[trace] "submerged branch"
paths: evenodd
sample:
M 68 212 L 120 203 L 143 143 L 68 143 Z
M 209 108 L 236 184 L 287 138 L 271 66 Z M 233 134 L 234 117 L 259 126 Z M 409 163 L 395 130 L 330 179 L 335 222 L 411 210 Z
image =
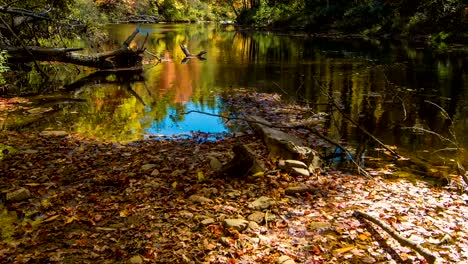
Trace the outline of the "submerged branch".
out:
M 327 91 L 326 87 L 324 87 L 315 77 L 314 79 L 317 84 L 321 89 L 323 94 L 328 97 L 329 100 L 334 107 L 339 111 L 342 116 L 350 122 L 376 142 L 388 151 L 395 157 L 397 158 L 401 158 L 401 156 L 395 151 L 386 146 L 385 144 L 376 137 L 369 132 L 363 127 L 361 126 L 347 114 L 341 108 L 335 100 Z

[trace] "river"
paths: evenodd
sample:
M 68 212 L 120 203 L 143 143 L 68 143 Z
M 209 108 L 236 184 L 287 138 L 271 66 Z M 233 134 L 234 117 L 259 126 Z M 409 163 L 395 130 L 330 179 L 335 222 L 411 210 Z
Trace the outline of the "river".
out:
M 168 136 L 196 131 L 211 133 L 224 133 L 229 131 L 219 119 L 198 114 L 180 115 L 183 111 L 198 110 L 216 114 L 222 110 L 221 93 L 232 88 L 245 88 L 280 93 L 284 99 L 309 104 L 315 111 L 321 111 L 331 114 L 326 128 L 330 137 L 355 146 L 365 144 L 372 149 L 379 146 L 374 144 L 355 126 L 346 121 L 330 103 L 331 95 L 350 117 L 386 144 L 411 152 L 436 153 L 441 149 L 468 146 L 468 68 L 467 51 L 463 47 L 441 50 L 399 42 L 354 39 L 337 39 L 284 35 L 265 32 L 236 31 L 234 27 L 205 23 L 194 24 L 167 24 L 143 25 L 134 45 L 141 45 L 148 33 L 146 45 L 148 51 L 166 59 L 159 64 L 151 55 L 144 55 L 148 61 L 141 79 L 110 79 L 106 82 L 89 84 L 76 90 L 72 96 L 83 99 L 86 103 L 54 105 L 60 108 L 61 118 L 48 124 L 49 129 L 61 125 L 70 130 L 92 137 L 118 141 L 130 141 L 143 139 L 152 136 Z M 108 30 L 111 42 L 101 44 L 100 49 L 117 48 L 131 33 L 137 25 L 109 25 Z M 183 63 L 184 55 L 179 45 L 184 43 L 193 54 L 206 50 L 206 60 L 193 59 Z M 418 130 L 408 129 L 416 126 Z

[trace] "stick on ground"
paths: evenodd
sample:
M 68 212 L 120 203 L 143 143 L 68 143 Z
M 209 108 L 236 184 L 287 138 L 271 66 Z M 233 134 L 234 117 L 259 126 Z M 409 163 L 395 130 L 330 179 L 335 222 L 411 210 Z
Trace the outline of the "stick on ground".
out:
M 357 210 L 352 214 L 356 217 L 360 217 L 365 219 L 377 225 L 387 232 L 390 236 L 396 240 L 402 245 L 410 248 L 414 250 L 425 258 L 427 262 L 432 264 L 437 262 L 437 257 L 427 250 L 420 245 L 412 241 L 401 236 L 393 229 L 388 225 L 384 223 L 378 219 L 366 213 Z

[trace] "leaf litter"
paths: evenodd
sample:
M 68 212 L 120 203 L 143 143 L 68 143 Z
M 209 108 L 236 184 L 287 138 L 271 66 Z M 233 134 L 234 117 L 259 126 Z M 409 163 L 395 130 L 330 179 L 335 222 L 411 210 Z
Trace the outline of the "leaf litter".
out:
M 0 207 L 1 239 L 0 246 L 0 261 L 7 263 L 226 263 L 338 263 L 426 263 L 425 259 L 413 251 L 402 246 L 377 226 L 361 221 L 353 216 L 354 210 L 362 210 L 388 224 L 402 236 L 421 244 L 439 258 L 441 263 L 468 263 L 468 258 L 468 195 L 447 188 L 436 187 L 422 181 L 389 180 L 382 174 L 371 179 L 337 170 L 325 169 L 308 177 L 294 177 L 276 167 L 275 162 L 269 159 L 261 139 L 250 133 L 227 137 L 216 142 L 200 142 L 195 139 L 161 140 L 149 140 L 124 144 L 113 142 L 100 142 L 71 133 L 67 136 L 45 136 L 38 133 L 5 132 L 0 133 L 0 145 L 13 146 L 17 151 L 7 153 L 0 162 L 0 189 L 3 193 Z M 265 158 L 266 171 L 244 178 L 226 177 L 218 178 L 210 165 L 211 156 L 226 164 L 232 157 L 232 146 L 239 143 L 255 145 L 259 156 Z M 279 104 L 277 96 L 262 94 L 246 94 L 255 100 L 242 102 L 244 107 L 271 120 L 282 120 L 286 114 L 293 123 L 304 118 L 297 107 L 272 108 Z M 25 187 L 30 193 L 29 198 L 18 201 L 5 200 L 5 194 Z M 308 192 L 288 195 L 284 192 L 289 186 L 308 185 Z M 268 206 L 257 208 L 248 206 L 261 197 L 268 198 Z M 315 145 L 323 144 L 303 131 L 298 132 Z

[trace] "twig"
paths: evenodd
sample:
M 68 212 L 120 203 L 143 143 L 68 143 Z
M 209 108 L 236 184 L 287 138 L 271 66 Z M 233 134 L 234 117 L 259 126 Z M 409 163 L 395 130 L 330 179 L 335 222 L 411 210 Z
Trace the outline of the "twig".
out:
M 434 135 L 445 141 L 447 141 L 456 146 L 457 146 L 456 142 L 453 141 L 433 131 L 428 130 L 420 127 L 416 127 L 415 126 L 411 127 L 403 127 L 400 129 L 411 129 L 416 131 L 417 130 L 426 133 Z
M 390 236 L 396 240 L 402 245 L 410 248 L 414 250 L 421 255 L 426 259 L 428 263 L 435 263 L 439 259 L 430 252 L 419 244 L 416 243 L 399 235 L 396 231 L 389 226 L 378 219 L 366 213 L 357 210 L 352 214 L 357 218 L 361 217 L 377 225 L 387 232 Z
M 147 50 L 145 50 L 146 53 L 154 57 L 160 62 L 161 62 L 161 58 L 160 58 L 155 54 Z

